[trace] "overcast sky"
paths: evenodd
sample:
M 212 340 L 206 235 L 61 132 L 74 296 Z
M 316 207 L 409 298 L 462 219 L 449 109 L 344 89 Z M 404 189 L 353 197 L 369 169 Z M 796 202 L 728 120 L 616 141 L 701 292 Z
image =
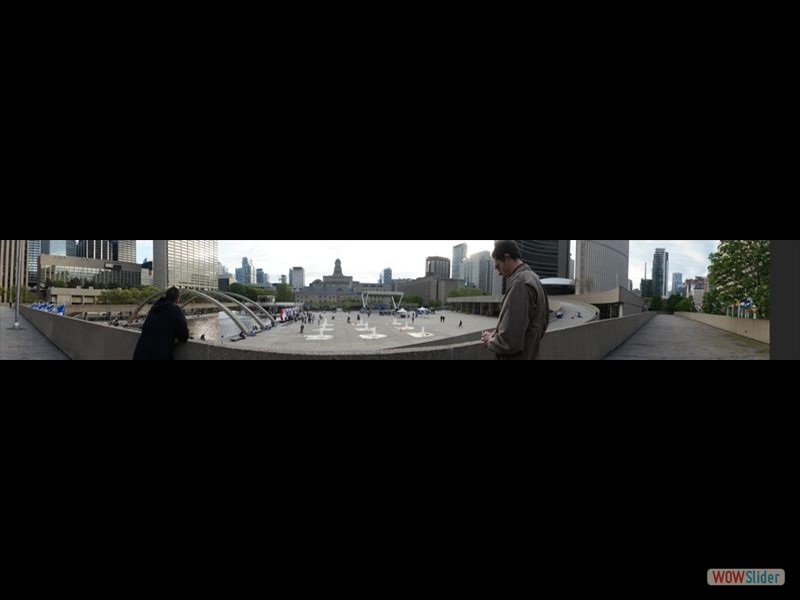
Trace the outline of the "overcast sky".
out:
M 307 284 L 325 275 L 332 274 L 336 257 L 342 260 L 344 273 L 362 282 L 376 282 L 385 267 L 392 267 L 394 278 L 417 277 L 424 276 L 425 260 L 427 256 L 444 256 L 452 259 L 452 247 L 466 241 L 470 253 L 493 249 L 493 240 L 295 240 L 291 241 L 247 240 L 220 240 L 220 260 L 234 273 L 244 255 L 253 259 L 256 267 L 266 269 L 272 282 L 279 281 L 280 275 L 287 275 L 291 266 L 305 267 Z M 644 275 L 644 262 L 648 263 L 648 275 L 652 274 L 653 255 L 656 248 L 665 247 L 670 254 L 670 287 L 673 272 L 683 272 L 684 279 L 707 274 L 709 254 L 715 250 L 718 240 L 631 240 L 630 275 L 636 289 Z M 152 256 L 152 241 L 138 241 L 139 261 Z

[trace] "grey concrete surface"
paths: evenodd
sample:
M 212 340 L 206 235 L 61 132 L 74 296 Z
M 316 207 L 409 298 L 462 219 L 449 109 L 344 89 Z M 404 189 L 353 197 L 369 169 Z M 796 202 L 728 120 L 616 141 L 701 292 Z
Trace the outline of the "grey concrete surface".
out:
M 676 312 L 675 315 L 684 318 L 702 323 L 744 337 L 752 339 L 766 344 L 770 344 L 770 340 L 771 324 L 769 320 L 757 319 L 748 319 L 728 317 L 719 315 L 711 315 L 692 313 Z
M 67 356 L 62 352 L 28 321 L 21 312 L 20 317 L 21 330 L 9 330 L 13 327 L 15 316 L 15 311 L 3 305 L 0 309 L 0 360 L 68 360 Z
M 734 335 L 713 327 L 678 316 L 658 314 L 650 323 L 643 327 L 615 351 L 607 355 L 607 360 L 769 360 L 769 345 Z
M 493 319 L 471 321 L 472 325 L 459 328 L 457 323 L 451 325 L 457 315 L 451 313 L 443 327 L 453 327 L 453 336 L 415 341 L 414 345 L 391 349 L 356 344 L 352 327 L 343 322 L 341 326 L 337 322 L 335 332 L 342 326 L 340 351 L 318 350 L 315 345 L 319 342 L 307 342 L 299 334 L 299 326 L 294 324 L 284 328 L 274 340 L 288 339 L 292 347 L 250 348 L 246 342 L 237 343 L 227 342 L 223 344 L 194 340 L 176 349 L 177 360 L 305 360 L 314 359 L 337 360 L 492 360 L 495 356 L 483 348 L 479 340 L 480 325 L 495 323 Z M 75 360 L 131 360 L 139 336 L 138 331 L 131 330 L 23 309 L 29 320 L 67 355 Z M 638 329 L 655 316 L 652 312 L 614 320 L 595 322 L 561 331 L 551 331 L 543 340 L 541 355 L 542 360 L 600 359 L 619 346 Z M 422 319 L 414 323 L 437 329 L 438 319 L 428 326 L 429 320 Z M 391 324 L 391 318 L 387 318 L 384 329 Z M 247 340 L 258 341 L 258 337 Z M 259 334 L 264 336 L 274 332 Z

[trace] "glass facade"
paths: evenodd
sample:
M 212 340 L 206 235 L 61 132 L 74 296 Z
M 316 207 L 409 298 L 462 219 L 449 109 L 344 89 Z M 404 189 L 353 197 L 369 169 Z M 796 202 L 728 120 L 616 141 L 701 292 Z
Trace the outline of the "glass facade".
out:
M 76 256 L 76 240 L 41 240 L 41 254 L 64 256 Z
M 77 256 L 84 258 L 103 260 L 114 260 L 114 257 L 111 240 L 79 240 L 77 246 Z
M 78 286 L 85 287 L 124 288 L 141 287 L 141 266 L 134 264 L 124 264 L 116 262 L 79 258 L 75 258 L 41 255 L 39 262 L 39 281 L 43 284 L 60 282 L 69 287 Z
M 467 259 L 468 248 L 467 244 L 461 244 L 453 247 L 452 279 L 464 279 L 464 265 Z
M 131 263 L 137 263 L 136 244 L 136 240 L 79 240 L 77 246 L 77 252 L 74 254 L 80 257 L 101 260 L 110 260 Z
M 567 278 L 568 274 L 570 246 L 570 240 L 515 240 L 521 247 L 523 261 L 529 265 L 540 278 Z
M 657 248 L 654 257 L 652 272 L 652 276 L 654 288 L 654 294 L 663 296 L 667 294 L 668 290 L 669 258 L 669 253 L 663 248 Z
M 154 271 L 156 288 L 165 289 L 174 286 L 185 289 L 212 290 L 218 290 L 218 281 L 217 274 L 219 250 L 218 245 L 218 240 L 153 240 L 154 254 Z
M 28 261 L 28 282 L 30 286 L 36 285 L 38 282 L 37 276 L 38 270 L 38 261 L 41 251 L 42 240 L 28 240 L 29 244 Z
M 581 294 L 607 291 L 621 287 L 628 288 L 630 240 L 577 240 L 576 271 L 575 278 L 577 293 Z
M 113 246 L 112 250 L 114 255 L 114 259 L 122 262 L 137 263 L 136 240 L 113 240 Z

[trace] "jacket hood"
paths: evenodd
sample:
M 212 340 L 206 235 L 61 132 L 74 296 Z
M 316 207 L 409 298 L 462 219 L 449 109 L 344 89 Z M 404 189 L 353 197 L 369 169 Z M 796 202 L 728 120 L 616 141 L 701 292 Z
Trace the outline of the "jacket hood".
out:
M 156 302 L 149 314 L 159 314 L 170 310 L 174 307 L 177 307 L 177 305 L 163 298 Z

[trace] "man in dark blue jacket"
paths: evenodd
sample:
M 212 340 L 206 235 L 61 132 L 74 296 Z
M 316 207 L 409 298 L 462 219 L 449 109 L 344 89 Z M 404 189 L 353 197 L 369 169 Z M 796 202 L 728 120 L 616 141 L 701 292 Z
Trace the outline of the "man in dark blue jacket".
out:
M 183 344 L 189 340 L 189 332 L 186 318 L 182 310 L 178 305 L 180 301 L 180 291 L 174 287 L 167 290 L 165 297 L 157 302 L 150 311 L 143 327 L 141 335 L 134 354 L 134 360 L 173 360 L 176 341 Z

